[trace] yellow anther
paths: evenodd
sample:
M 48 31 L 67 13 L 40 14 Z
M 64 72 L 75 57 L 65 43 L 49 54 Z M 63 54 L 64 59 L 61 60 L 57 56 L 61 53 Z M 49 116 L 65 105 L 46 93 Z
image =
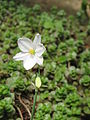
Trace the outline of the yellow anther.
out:
M 34 55 L 35 54 L 35 50 L 34 49 L 30 49 L 29 52 L 30 54 Z

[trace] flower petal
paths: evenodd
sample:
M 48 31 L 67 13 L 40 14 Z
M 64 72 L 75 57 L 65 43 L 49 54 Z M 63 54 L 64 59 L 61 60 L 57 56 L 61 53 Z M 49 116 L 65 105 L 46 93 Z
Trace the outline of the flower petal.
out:
M 17 53 L 13 58 L 14 59 L 17 61 L 22 60 L 26 59 L 24 58 L 29 54 L 27 53 L 19 52 L 21 53 Z
M 28 70 L 32 68 L 36 63 L 36 61 L 35 56 L 31 55 L 29 55 L 24 59 L 23 64 L 25 69 Z
M 39 57 L 35 55 L 36 61 L 37 64 L 42 65 L 43 65 L 43 57 L 41 56 Z
M 30 39 L 26 38 L 19 38 L 18 41 L 18 45 L 21 51 L 24 52 L 28 52 L 29 50 L 29 49 L 33 48 L 32 41 Z
M 36 45 L 40 43 L 41 43 L 41 35 L 38 33 L 37 33 L 34 39 L 33 44 Z
M 44 44 L 40 44 L 38 45 L 37 46 L 35 52 L 37 56 L 41 56 L 44 52 L 46 49 L 43 45 Z

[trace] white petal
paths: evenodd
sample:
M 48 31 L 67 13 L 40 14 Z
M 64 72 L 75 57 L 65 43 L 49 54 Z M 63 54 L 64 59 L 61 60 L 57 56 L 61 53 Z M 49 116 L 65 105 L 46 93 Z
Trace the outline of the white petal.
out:
M 36 63 L 36 61 L 35 56 L 31 55 L 29 55 L 24 59 L 23 64 L 25 69 L 28 70 L 32 68 Z
M 36 46 L 36 48 L 35 52 L 37 56 L 41 56 L 44 52 L 46 49 L 43 45 L 44 44 L 40 44 Z
M 40 65 L 43 65 L 43 57 L 41 55 L 40 57 L 36 56 L 35 55 L 36 59 L 36 63 Z
M 33 44 L 36 45 L 40 43 L 41 43 L 41 35 L 38 33 L 37 33 L 34 39 Z
M 24 60 L 25 58 L 28 54 L 29 53 L 25 53 L 21 52 L 19 53 L 18 53 L 12 58 L 16 60 L 16 61 L 20 60 Z
M 33 48 L 32 41 L 30 39 L 26 38 L 19 38 L 18 41 L 18 45 L 21 51 L 24 52 L 28 52 L 29 50 L 29 49 Z

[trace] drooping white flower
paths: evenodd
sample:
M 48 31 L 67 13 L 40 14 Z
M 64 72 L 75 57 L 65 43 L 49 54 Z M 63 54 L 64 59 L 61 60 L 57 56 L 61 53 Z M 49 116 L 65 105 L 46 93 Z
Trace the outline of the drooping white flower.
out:
M 42 43 L 41 45 L 41 36 L 38 32 L 38 35 L 37 33 L 33 41 L 33 43 L 30 39 L 26 38 L 19 38 L 18 41 L 18 45 L 21 51 L 21 52 L 16 54 L 13 58 L 13 59 L 17 60 L 15 61 L 22 60 L 23 61 L 23 65 L 26 70 L 28 70 L 32 68 L 36 63 L 40 65 L 44 64 L 43 63 L 43 59 L 42 55 L 46 49 L 45 48 L 43 45 Z

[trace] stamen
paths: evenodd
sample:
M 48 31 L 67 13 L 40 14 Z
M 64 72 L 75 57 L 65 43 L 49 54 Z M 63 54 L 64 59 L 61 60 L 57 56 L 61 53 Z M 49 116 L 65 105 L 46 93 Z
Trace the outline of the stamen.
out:
M 30 49 L 29 52 L 30 54 L 34 55 L 35 54 L 35 50 L 34 49 Z

